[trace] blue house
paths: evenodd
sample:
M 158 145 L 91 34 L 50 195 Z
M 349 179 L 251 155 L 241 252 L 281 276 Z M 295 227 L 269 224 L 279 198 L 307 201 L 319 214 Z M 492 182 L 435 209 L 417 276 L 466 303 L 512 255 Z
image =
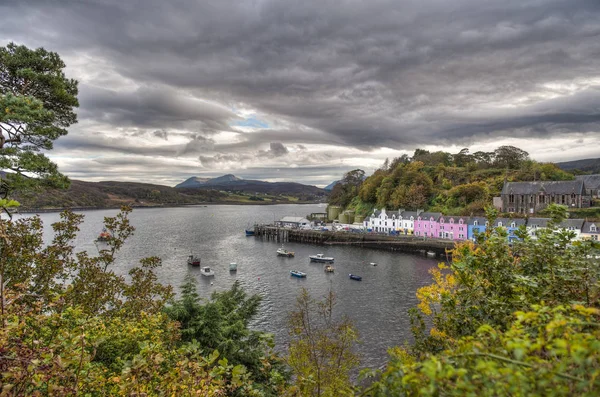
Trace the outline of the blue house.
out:
M 468 239 L 474 241 L 475 241 L 475 234 L 478 233 L 483 234 L 486 230 L 488 222 L 485 217 L 471 217 L 468 221 Z
M 493 228 L 502 227 L 507 230 L 508 234 L 508 242 L 512 242 L 520 239 L 515 235 L 515 231 L 521 226 L 526 224 L 526 219 L 514 218 L 513 219 L 509 218 L 499 218 L 494 221 Z

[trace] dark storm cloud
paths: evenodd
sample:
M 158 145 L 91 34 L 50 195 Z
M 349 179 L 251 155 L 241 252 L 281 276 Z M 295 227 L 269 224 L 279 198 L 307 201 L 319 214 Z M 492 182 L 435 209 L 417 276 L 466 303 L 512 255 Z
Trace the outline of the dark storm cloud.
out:
M 380 146 L 403 150 L 418 146 L 475 143 L 501 137 L 536 137 L 599 132 L 600 126 L 600 75 L 600 0 L 401 0 L 295 1 L 289 0 L 145 1 L 20 1 L 4 1 L 0 6 L 0 37 L 55 50 L 70 59 L 79 60 L 94 70 L 77 70 L 87 80 L 82 83 L 80 117 L 117 128 L 137 128 L 170 133 L 172 129 L 205 135 L 234 130 L 231 125 L 241 107 L 286 124 L 246 134 L 226 144 L 191 137 L 188 145 L 156 147 L 161 155 L 199 153 L 202 165 L 250 161 L 259 149 L 274 157 L 287 158 L 293 145 L 324 144 L 371 150 Z M 147 152 L 155 149 L 127 147 L 126 152 Z M 91 141 L 88 145 L 101 148 L 107 143 Z M 264 146 L 273 142 L 281 144 L 266 151 Z

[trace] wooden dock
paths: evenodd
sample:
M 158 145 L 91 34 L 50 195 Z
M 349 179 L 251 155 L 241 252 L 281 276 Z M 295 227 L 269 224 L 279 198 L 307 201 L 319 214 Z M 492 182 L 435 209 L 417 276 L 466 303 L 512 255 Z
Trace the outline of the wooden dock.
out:
M 255 236 L 264 239 L 283 243 L 288 242 L 296 242 L 312 244 L 329 245 L 342 245 L 355 246 L 411 253 L 420 253 L 433 252 L 440 257 L 446 257 L 455 245 L 454 241 L 448 240 L 427 238 L 412 236 L 391 236 L 367 233 L 337 232 L 293 229 L 273 226 L 271 225 L 256 225 L 254 228 Z

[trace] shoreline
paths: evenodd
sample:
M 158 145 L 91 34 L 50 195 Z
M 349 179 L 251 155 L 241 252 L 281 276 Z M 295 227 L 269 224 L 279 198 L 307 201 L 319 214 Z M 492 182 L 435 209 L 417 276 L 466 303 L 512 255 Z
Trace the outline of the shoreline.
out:
M 113 210 L 118 210 L 123 206 L 128 206 L 134 209 L 178 208 L 181 207 L 192 207 L 196 206 L 205 207 L 216 205 L 234 205 L 238 206 L 259 205 L 265 206 L 274 205 L 287 205 L 291 204 L 304 205 L 327 204 L 320 202 L 248 202 L 239 202 L 233 201 L 231 202 L 207 202 L 187 204 L 175 204 L 177 203 L 160 205 L 134 205 L 124 204 L 121 206 L 107 206 L 99 207 L 95 206 L 87 207 L 79 207 L 75 206 L 71 207 L 34 208 L 21 208 L 16 211 L 12 212 L 12 214 L 27 214 L 44 213 L 61 212 L 66 210 L 79 211 Z

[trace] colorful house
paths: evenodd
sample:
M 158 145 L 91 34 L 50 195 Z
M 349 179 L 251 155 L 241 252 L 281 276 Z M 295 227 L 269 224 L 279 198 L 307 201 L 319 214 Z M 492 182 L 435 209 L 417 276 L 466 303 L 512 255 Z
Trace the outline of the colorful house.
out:
M 486 231 L 488 224 L 487 218 L 483 217 L 470 217 L 468 221 L 468 239 L 475 241 L 475 235 L 478 233 L 482 234 Z
M 501 227 L 507 230 L 508 236 L 508 241 L 510 242 L 520 239 L 515 235 L 515 231 L 521 226 L 525 226 L 527 222 L 526 219 L 516 218 L 510 219 L 512 218 L 499 218 L 494 221 L 493 226 L 494 228 Z M 538 219 L 543 219 L 541 218 L 535 218 Z
M 440 238 L 454 240 L 466 240 L 468 237 L 468 217 L 446 216 L 441 216 L 438 221 L 438 232 L 437 237 Z
M 442 214 L 438 212 L 423 212 L 417 216 L 417 218 L 415 221 L 414 232 L 415 236 L 430 237 L 438 238 L 439 232 L 439 226 L 438 221 Z
M 399 210 L 399 219 L 398 217 L 400 227 L 398 231 L 400 234 L 410 235 L 414 234 L 414 224 L 419 214 L 423 213 L 423 210 L 411 211 Z
M 593 222 L 585 221 L 582 228 L 581 235 L 581 240 L 587 240 L 600 241 L 600 222 Z

